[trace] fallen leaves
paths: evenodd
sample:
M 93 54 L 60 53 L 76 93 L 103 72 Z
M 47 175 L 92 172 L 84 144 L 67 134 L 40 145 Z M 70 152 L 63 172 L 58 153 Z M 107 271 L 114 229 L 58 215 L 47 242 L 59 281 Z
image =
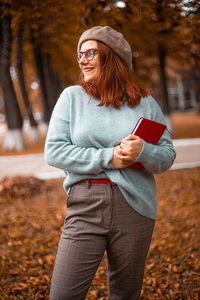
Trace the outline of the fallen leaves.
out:
M 140 299 L 200 299 L 200 292 L 197 290 L 200 286 L 200 240 L 199 236 L 200 194 L 200 168 L 175 171 L 169 171 L 156 177 L 157 181 L 158 199 L 158 217 L 149 253 L 146 267 L 142 294 Z M 148 283 L 153 277 L 155 280 L 152 285 Z
M 46 189 L 49 188 L 47 183 L 34 177 L 28 177 L 20 176 L 18 177 L 5 177 L 0 183 L 0 199 L 8 201 L 10 199 L 12 199 L 12 201 L 16 198 L 23 198 L 33 196 L 37 194 L 38 193 L 40 193 Z
M 8 178 L 0 183 L 0 224 L 1 228 L 0 235 L 1 239 L 0 248 L 0 300 L 6 300 L 24 299 L 28 300 L 49 299 L 49 288 L 60 232 L 66 211 L 65 203 L 66 195 L 62 188 L 62 179 L 43 181 L 34 178 L 19 177 L 15 178 Z M 200 300 L 200 232 L 199 228 L 200 202 L 200 168 L 171 171 L 156 176 L 158 195 L 158 216 L 146 265 L 143 287 L 140 299 L 159 300 L 157 299 Z M 108 300 L 106 253 L 93 280 L 86 299 L 91 300 L 95 299 L 102 300 Z

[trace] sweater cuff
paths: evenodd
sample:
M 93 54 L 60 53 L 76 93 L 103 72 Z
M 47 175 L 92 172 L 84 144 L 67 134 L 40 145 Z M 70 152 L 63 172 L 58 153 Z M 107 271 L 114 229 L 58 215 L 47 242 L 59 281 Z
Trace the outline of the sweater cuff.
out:
M 114 168 L 111 163 L 112 158 L 113 160 L 113 155 L 114 147 L 110 148 L 106 148 L 105 150 L 104 157 L 104 162 L 103 167 L 107 169 L 114 169 Z
M 142 149 L 137 158 L 135 161 L 136 162 L 142 162 L 140 163 L 147 161 L 148 157 L 148 153 L 151 153 L 152 149 L 152 146 L 154 145 L 147 143 L 147 142 L 143 140 L 143 145 Z

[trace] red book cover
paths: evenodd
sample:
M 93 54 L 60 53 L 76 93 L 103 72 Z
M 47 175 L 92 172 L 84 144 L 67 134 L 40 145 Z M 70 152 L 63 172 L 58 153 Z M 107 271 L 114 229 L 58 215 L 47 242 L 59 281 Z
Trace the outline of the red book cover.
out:
M 152 120 L 146 119 L 141 117 L 136 124 L 131 134 L 137 135 L 138 136 L 147 142 L 155 145 L 157 144 L 165 130 L 167 126 L 163 124 Z M 136 162 L 129 166 L 131 168 L 142 169 L 144 168 L 141 162 Z

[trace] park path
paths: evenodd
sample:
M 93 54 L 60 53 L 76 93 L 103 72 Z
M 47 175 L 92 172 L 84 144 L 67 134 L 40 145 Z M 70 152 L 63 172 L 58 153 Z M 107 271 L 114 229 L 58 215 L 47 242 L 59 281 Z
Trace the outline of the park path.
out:
M 64 177 L 65 175 L 63 171 L 53 167 L 49 166 L 45 163 L 43 153 L 34 154 L 11 156 L 0 156 L 0 180 L 6 176 L 34 176 L 40 179 L 48 179 L 55 178 Z M 200 138 L 195 138 L 193 139 L 181 139 L 173 140 L 173 143 L 176 150 L 177 154 L 176 160 L 170 170 L 176 169 L 191 168 L 196 167 L 200 167 Z

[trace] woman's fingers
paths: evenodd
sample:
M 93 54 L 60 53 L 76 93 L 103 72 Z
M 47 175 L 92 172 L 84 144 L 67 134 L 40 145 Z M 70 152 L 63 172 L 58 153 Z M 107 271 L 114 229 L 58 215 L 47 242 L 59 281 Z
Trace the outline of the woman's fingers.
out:
M 130 135 L 129 135 L 123 139 L 122 139 L 121 143 L 123 141 L 131 141 L 140 139 L 140 137 L 132 134 Z
M 121 158 L 125 158 L 126 160 L 126 156 L 129 155 L 130 151 L 131 150 L 126 147 L 120 147 L 122 146 L 118 147 L 116 152 L 115 152 L 117 156 Z
M 130 160 L 130 156 L 126 154 L 118 153 L 114 154 L 122 161 L 125 162 L 133 162 Z
M 127 147 L 122 148 L 124 147 L 120 148 L 117 153 L 122 156 L 128 155 L 130 151 Z
M 127 167 L 127 166 L 132 164 L 132 162 L 127 160 L 126 160 L 124 156 L 120 156 L 118 152 L 119 148 L 119 146 L 115 146 L 117 147 L 114 147 L 114 151 L 112 161 L 111 159 L 111 164 L 112 164 L 114 168 L 123 168 Z
M 141 151 L 143 143 L 142 139 L 140 137 L 133 135 L 129 135 L 120 142 L 122 143 L 114 148 L 114 154 L 115 154 L 117 159 L 119 160 L 118 162 L 119 164 L 121 160 L 121 164 L 125 166 L 132 164 L 136 159 Z
M 121 141 L 121 143 L 118 147 L 118 154 L 123 157 L 121 158 L 125 161 L 135 161 L 141 151 L 143 143 L 142 139 L 139 137 L 134 135 L 130 135 Z

